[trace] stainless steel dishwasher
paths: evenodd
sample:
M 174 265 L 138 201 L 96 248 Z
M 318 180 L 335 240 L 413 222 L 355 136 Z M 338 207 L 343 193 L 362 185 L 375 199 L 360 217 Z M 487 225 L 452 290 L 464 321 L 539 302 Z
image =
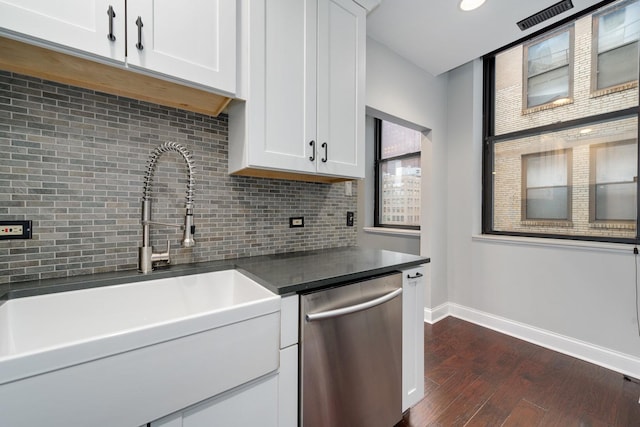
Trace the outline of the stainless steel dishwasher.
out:
M 402 280 L 400 272 L 301 295 L 301 355 L 300 359 L 301 425 L 305 427 L 358 427 L 392 427 L 402 419 L 402 302 L 401 298 Z

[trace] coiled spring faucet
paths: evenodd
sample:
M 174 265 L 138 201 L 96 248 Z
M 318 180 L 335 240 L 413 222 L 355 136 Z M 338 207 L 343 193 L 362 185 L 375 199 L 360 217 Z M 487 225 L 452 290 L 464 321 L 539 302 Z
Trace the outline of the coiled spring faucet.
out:
M 143 228 L 142 239 L 142 245 L 139 249 L 138 260 L 138 270 L 143 273 L 150 273 L 153 269 L 153 263 L 162 261 L 170 264 L 170 242 L 167 240 L 167 245 L 166 252 L 154 252 L 150 242 L 150 225 L 152 224 L 175 227 L 184 230 L 184 235 L 180 245 L 186 248 L 195 246 L 195 241 L 193 236 L 195 232 L 195 226 L 193 222 L 193 199 L 195 182 L 194 175 L 194 163 L 190 152 L 181 144 L 174 142 L 165 142 L 157 147 L 151 155 L 148 161 L 146 174 L 144 180 L 144 186 L 142 200 L 142 214 L 141 223 Z M 188 177 L 186 197 L 184 225 L 168 224 L 151 221 L 151 205 L 150 194 L 153 177 L 158 159 L 164 153 L 171 151 L 181 154 L 185 161 L 188 169 Z

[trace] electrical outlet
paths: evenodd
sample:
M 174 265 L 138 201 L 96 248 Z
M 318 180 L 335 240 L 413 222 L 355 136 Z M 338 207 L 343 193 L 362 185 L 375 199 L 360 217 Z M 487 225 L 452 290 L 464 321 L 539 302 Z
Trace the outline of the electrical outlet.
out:
M 354 212 L 348 211 L 347 214 L 347 218 L 346 225 L 349 227 L 353 227 L 354 225 Z
M 289 227 L 292 228 L 300 228 L 304 227 L 304 217 L 290 217 L 289 220 Z
M 32 239 L 32 220 L 27 220 L 25 221 L 0 221 L 0 240 L 15 239 Z

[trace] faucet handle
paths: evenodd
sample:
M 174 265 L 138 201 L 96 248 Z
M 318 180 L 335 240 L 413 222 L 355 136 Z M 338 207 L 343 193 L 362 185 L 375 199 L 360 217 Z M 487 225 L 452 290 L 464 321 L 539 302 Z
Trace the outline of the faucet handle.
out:
M 167 244 L 166 251 L 164 252 L 152 253 L 151 257 L 151 261 L 153 262 L 158 261 L 163 261 L 167 263 L 168 264 L 170 264 L 170 242 L 171 241 L 167 240 Z

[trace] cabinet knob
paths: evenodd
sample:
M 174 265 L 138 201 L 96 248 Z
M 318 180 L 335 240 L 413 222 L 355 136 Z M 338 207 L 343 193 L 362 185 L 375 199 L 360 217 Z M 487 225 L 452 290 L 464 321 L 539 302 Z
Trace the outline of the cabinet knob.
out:
M 321 145 L 323 149 L 324 147 L 324 157 L 320 160 L 324 163 L 326 163 L 328 159 L 328 144 L 325 142 Z
M 115 41 L 116 39 L 115 35 L 113 33 L 113 19 L 114 19 L 116 15 L 114 11 L 112 6 L 110 5 L 107 11 L 107 12 L 109 19 L 109 32 L 107 36 L 110 41 Z
M 135 24 L 137 25 L 138 29 L 138 41 L 135 46 L 139 50 L 143 50 L 144 47 L 141 42 L 142 36 L 142 31 L 143 23 L 141 17 L 139 16 L 136 21 Z
M 423 274 L 419 272 L 418 272 L 413 276 L 412 277 L 409 273 L 407 276 L 408 279 L 416 279 L 424 276 L 423 275 Z

